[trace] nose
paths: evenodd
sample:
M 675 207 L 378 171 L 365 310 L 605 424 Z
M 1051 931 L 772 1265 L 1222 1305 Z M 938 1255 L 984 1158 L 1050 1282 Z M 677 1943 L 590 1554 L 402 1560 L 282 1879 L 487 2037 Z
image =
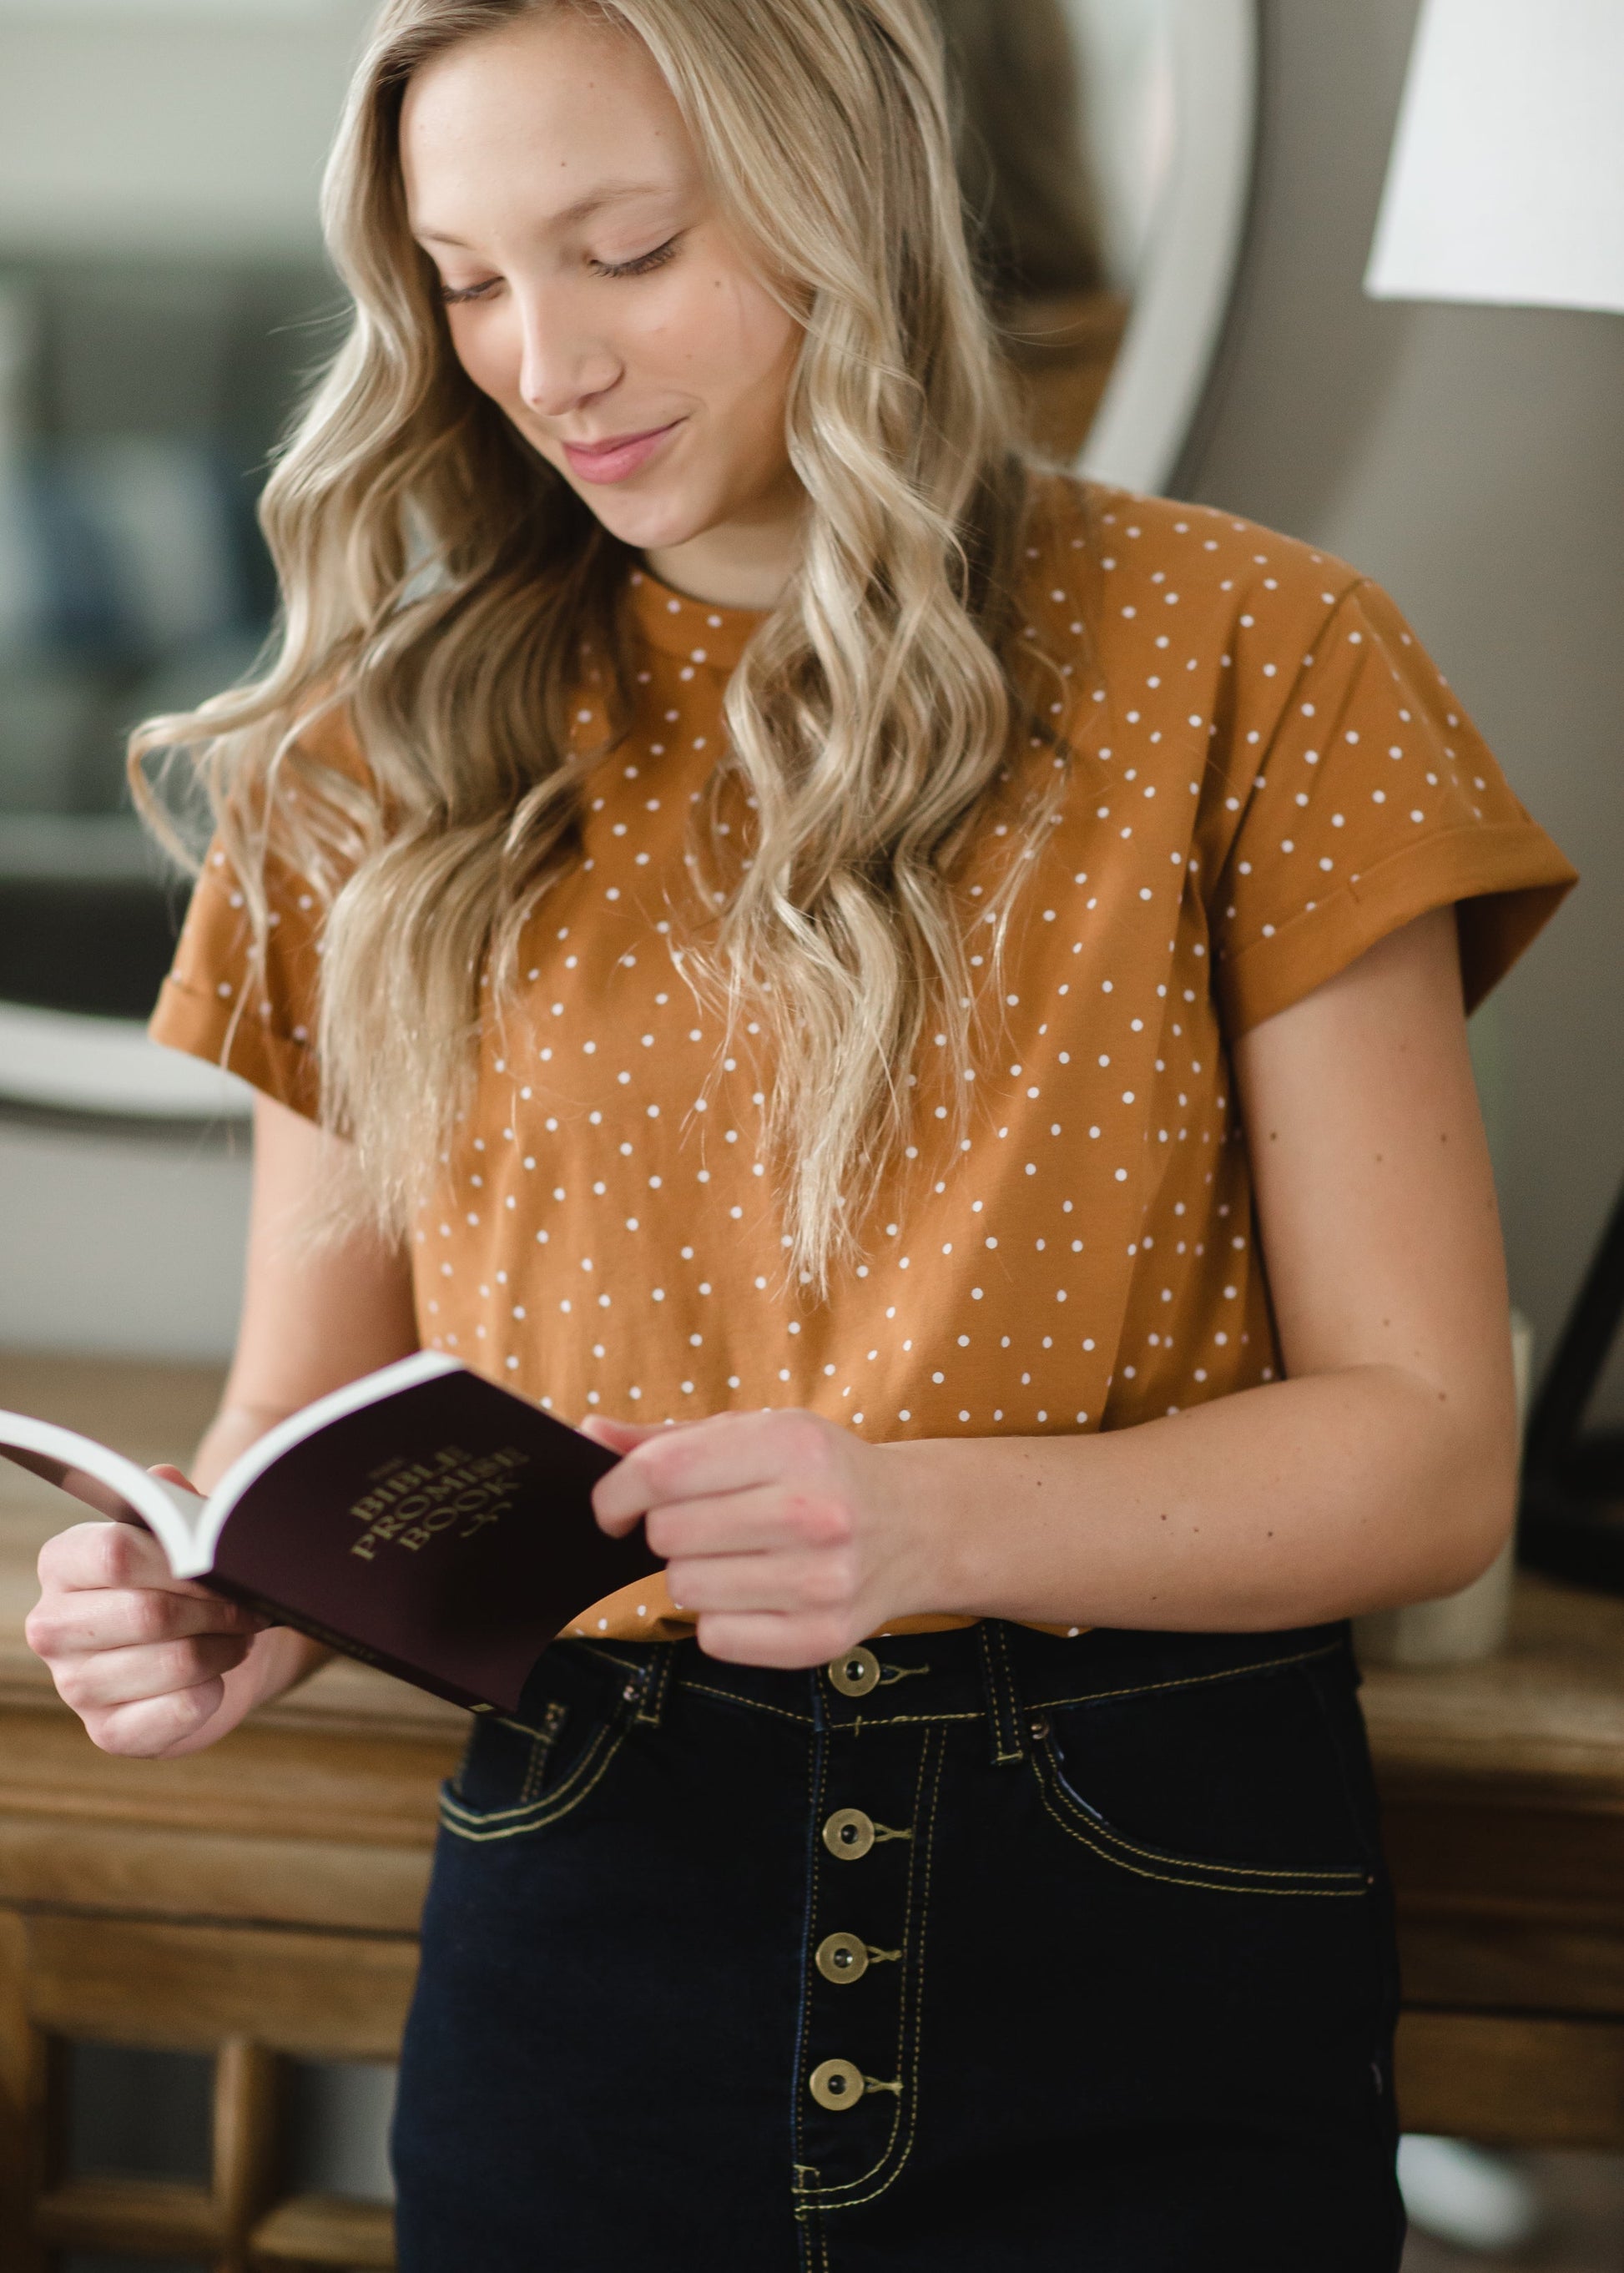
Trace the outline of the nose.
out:
M 608 341 L 578 318 L 568 293 L 537 294 L 525 295 L 521 304 L 522 341 L 519 392 L 525 407 L 541 418 L 559 419 L 611 389 L 621 376 L 622 364 Z

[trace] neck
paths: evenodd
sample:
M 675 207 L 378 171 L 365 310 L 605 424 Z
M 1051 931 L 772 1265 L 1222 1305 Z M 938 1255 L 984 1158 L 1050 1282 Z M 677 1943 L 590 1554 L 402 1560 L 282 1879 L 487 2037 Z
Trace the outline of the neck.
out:
M 793 493 L 775 493 L 753 509 L 675 545 L 647 548 L 643 559 L 655 577 L 689 598 L 714 606 L 765 611 L 777 605 L 800 565 L 805 496 L 792 476 Z

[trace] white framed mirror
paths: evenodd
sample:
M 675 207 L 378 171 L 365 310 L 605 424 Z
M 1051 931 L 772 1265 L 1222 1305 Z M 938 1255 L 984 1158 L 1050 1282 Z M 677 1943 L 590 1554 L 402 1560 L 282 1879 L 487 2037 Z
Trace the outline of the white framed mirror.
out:
M 140 715 L 199 699 L 244 667 L 268 624 L 272 595 L 251 511 L 259 473 L 304 371 L 321 357 L 335 295 L 313 229 L 319 169 L 368 0 L 0 0 L 0 1107 L 170 1129 L 241 1120 L 249 1106 L 243 1084 L 145 1041 L 140 1017 L 155 994 L 185 891 L 146 848 L 122 790 L 122 734 Z M 1203 392 L 1232 294 L 1250 199 L 1258 88 L 1256 0 L 933 0 L 960 69 L 964 163 L 989 287 L 1043 446 L 1094 477 L 1154 491 L 1169 480 Z

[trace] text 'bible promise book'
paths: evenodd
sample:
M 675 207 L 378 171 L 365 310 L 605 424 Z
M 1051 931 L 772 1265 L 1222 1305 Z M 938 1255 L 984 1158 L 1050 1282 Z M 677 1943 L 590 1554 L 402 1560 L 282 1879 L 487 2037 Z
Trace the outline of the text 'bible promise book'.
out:
M 166 1482 L 92 1439 L 29 1417 L 0 1411 L 0 1455 L 44 1477 L 109 1519 L 142 1525 L 158 1537 L 174 1572 L 465 1707 L 515 1710 L 525 1679 L 543 1649 L 592 1602 L 661 1568 L 638 1528 L 628 1539 L 610 1539 L 594 1519 L 590 1493 L 618 1458 L 538 1408 L 448 1359 L 425 1352 L 350 1384 L 277 1425 L 234 1463 L 207 1498 Z

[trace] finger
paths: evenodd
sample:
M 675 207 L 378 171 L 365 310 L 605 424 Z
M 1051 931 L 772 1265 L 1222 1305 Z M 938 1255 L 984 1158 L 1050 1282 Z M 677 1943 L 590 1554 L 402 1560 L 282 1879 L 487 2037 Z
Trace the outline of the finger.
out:
M 796 1412 L 717 1415 L 680 1429 L 659 1430 L 632 1451 L 594 1488 L 593 1505 L 605 1528 L 622 1530 L 662 1503 L 741 1490 L 786 1476 L 813 1476 L 825 1459 L 824 1425 L 811 1415 Z
M 647 1516 L 647 1536 L 651 1550 L 665 1559 L 741 1555 L 798 1549 L 838 1548 L 852 1537 L 850 1514 L 835 1497 L 772 1483 L 733 1492 L 661 1504 Z
M 799 1670 L 829 1662 L 853 1643 L 849 1621 L 782 1615 L 721 1613 L 702 1616 L 695 1632 L 703 1653 L 727 1662 Z
M 177 1692 L 220 1677 L 243 1662 L 252 1646 L 252 1637 L 202 1636 L 182 1640 L 99 1651 L 55 1665 L 52 1669 L 60 1695 L 77 1711 L 126 1704 Z
M 154 1476 L 181 1487 L 185 1489 L 197 1493 L 199 1488 L 179 1468 L 170 1464 L 160 1464 L 151 1467 L 148 1472 Z
M 849 1611 L 853 1597 L 853 1574 L 826 1555 L 770 1554 L 715 1556 L 673 1562 L 667 1565 L 666 1579 L 673 1600 L 687 1612 L 754 1612 L 793 1615 Z
M 150 1589 L 131 1590 L 101 1589 L 54 1594 L 42 1600 L 26 1621 L 24 1632 L 29 1647 L 46 1661 L 132 1645 L 153 1644 L 207 1634 L 251 1636 L 260 1630 L 261 1620 L 237 1606 L 211 1595 L 183 1596 Z
M 660 1434 L 666 1424 L 643 1424 L 595 1414 L 588 1416 L 580 1425 L 581 1433 L 623 1456 L 651 1437 Z
M 106 1709 L 93 1709 L 82 1716 L 92 1741 L 102 1750 L 124 1757 L 155 1759 L 193 1748 L 225 1704 L 225 1684 L 218 1677 L 165 1696 Z
M 153 1534 L 136 1525 L 104 1520 L 79 1524 L 46 1542 L 36 1564 L 41 1586 L 47 1591 L 146 1588 L 200 1599 L 214 1599 L 196 1581 L 174 1578 L 162 1548 Z

